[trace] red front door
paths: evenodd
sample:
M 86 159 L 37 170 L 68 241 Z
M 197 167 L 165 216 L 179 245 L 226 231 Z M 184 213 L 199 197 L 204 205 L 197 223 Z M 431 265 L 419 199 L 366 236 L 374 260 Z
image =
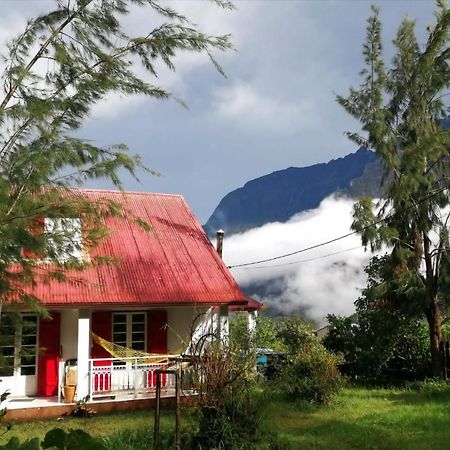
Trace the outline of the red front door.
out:
M 40 318 L 39 323 L 39 337 L 38 346 L 39 344 L 37 395 L 41 397 L 49 397 L 58 395 L 58 378 L 60 355 L 60 330 L 61 318 L 59 312 L 51 312 L 51 319 L 46 319 Z

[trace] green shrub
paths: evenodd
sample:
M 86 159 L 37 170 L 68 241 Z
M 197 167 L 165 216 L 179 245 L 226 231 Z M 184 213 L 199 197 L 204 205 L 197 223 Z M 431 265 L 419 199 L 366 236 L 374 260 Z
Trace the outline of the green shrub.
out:
M 230 321 L 230 342 L 232 347 L 246 351 L 255 348 L 268 348 L 277 351 L 286 349 L 278 334 L 279 332 L 279 324 L 281 319 L 278 320 L 268 316 L 258 316 L 256 322 L 256 329 L 252 340 L 248 331 L 247 313 L 236 313 Z
M 198 412 L 196 429 L 192 434 L 190 445 L 185 447 L 197 450 L 216 449 L 234 450 L 243 449 L 279 449 L 277 436 L 265 431 L 262 427 L 265 401 L 261 397 L 257 384 L 257 375 L 255 369 L 255 356 L 253 352 L 247 352 L 231 346 L 206 345 L 193 360 L 194 385 L 197 393 Z
M 430 366 L 428 326 L 422 321 L 395 316 L 382 309 L 367 309 L 359 311 L 358 318 L 343 317 L 328 315 L 329 327 L 328 335 L 323 339 L 324 346 L 330 351 L 342 354 L 345 360 L 341 366 L 341 370 L 347 375 L 372 383 L 386 385 L 402 384 L 407 380 L 417 380 L 424 379 L 427 375 Z
M 292 354 L 296 354 L 302 351 L 311 345 L 315 345 L 318 341 L 316 337 L 313 333 L 313 329 L 310 323 L 307 322 L 300 317 L 295 315 L 284 317 L 279 319 L 277 323 L 277 337 L 282 343 L 283 348 Z
M 264 428 L 263 421 L 263 415 L 267 401 L 265 397 L 248 389 L 225 396 L 222 408 L 212 407 L 204 407 L 199 410 L 199 428 L 192 440 L 189 448 L 193 450 L 205 449 L 236 450 L 282 450 L 290 448 L 281 441 L 277 434 Z
M 318 341 L 292 356 L 292 362 L 286 366 L 277 382 L 277 385 L 281 393 L 289 400 L 296 401 L 301 400 L 320 405 L 327 404 L 333 396 L 343 384 L 344 380 L 337 366 L 343 361 L 341 357 L 326 350 Z

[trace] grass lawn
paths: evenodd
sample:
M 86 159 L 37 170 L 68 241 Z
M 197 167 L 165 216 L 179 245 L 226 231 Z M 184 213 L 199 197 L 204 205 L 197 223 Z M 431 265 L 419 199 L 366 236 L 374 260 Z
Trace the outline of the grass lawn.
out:
M 440 390 L 416 391 L 353 388 L 345 388 L 329 407 L 317 409 L 301 410 L 294 405 L 283 402 L 273 402 L 268 412 L 272 425 L 289 440 L 292 449 L 404 449 L 412 450 L 419 449 L 450 449 L 450 386 Z
M 147 430 L 153 432 L 154 418 L 154 410 L 143 410 L 120 413 L 115 413 L 108 415 L 101 415 L 90 418 L 85 418 L 65 417 L 58 419 L 13 424 L 12 429 L 0 437 L 0 445 L 5 444 L 11 437 L 16 436 L 21 440 L 29 439 L 35 437 L 43 438 L 48 430 L 55 428 L 61 428 L 67 431 L 71 429 L 81 429 L 89 433 L 94 436 L 110 437 L 122 433 L 134 434 Z M 169 430 L 174 428 L 174 411 L 163 410 L 161 417 L 161 430 Z M 190 420 L 190 416 L 186 414 L 185 421 Z
M 322 408 L 307 408 L 275 399 L 269 404 L 266 416 L 267 424 L 271 429 L 275 429 L 288 440 L 292 449 L 409 449 L 450 449 L 450 386 L 442 389 L 418 391 L 347 388 L 329 406 Z M 94 435 L 111 436 L 120 433 L 132 434 L 148 430 L 150 435 L 153 427 L 153 411 L 137 411 L 130 413 L 125 413 L 101 416 L 90 419 L 66 418 L 62 420 L 44 421 L 25 424 L 18 424 L 9 432 L 0 438 L 0 444 L 4 443 L 14 435 L 22 439 L 38 436 L 42 437 L 49 428 L 60 427 L 65 429 L 80 428 Z M 173 426 L 173 411 L 165 411 L 162 418 L 162 428 L 170 430 Z M 189 425 L 191 418 L 189 414 L 184 414 L 184 426 Z

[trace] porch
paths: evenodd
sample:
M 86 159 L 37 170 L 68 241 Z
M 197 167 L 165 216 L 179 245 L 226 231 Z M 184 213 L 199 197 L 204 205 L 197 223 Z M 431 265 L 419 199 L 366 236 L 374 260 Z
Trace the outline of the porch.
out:
M 147 358 L 105 358 L 103 359 L 89 359 L 89 396 L 85 398 L 87 404 L 98 413 L 106 413 L 139 409 L 153 408 L 156 400 L 156 370 L 161 369 L 178 369 L 182 375 L 180 396 L 183 403 L 195 394 L 190 384 L 189 370 L 181 360 L 174 360 L 169 363 L 157 364 L 149 362 Z M 79 405 L 74 400 L 69 404 L 64 396 L 64 389 L 68 374 L 65 362 L 59 361 L 59 380 L 58 395 L 49 397 L 17 396 L 10 396 L 1 406 L 7 409 L 3 422 L 24 421 L 69 416 Z M 170 405 L 175 402 L 175 374 L 161 374 L 161 400 L 164 405 Z
M 2 406 L 7 408 L 6 414 L 2 420 L 3 423 L 14 422 L 22 422 L 40 420 L 70 416 L 77 406 L 75 403 L 69 404 L 62 403 L 58 401 L 58 397 L 28 397 L 24 398 L 12 398 L 4 402 Z M 120 412 L 144 409 L 150 409 L 154 408 L 156 401 L 155 392 L 150 392 L 140 398 L 131 400 L 126 398 L 117 398 L 113 400 L 106 398 L 96 400 L 89 403 L 89 407 L 93 409 L 99 414 L 106 414 L 114 412 Z M 175 405 L 175 394 L 173 390 L 161 390 L 161 404 L 168 407 Z M 185 393 L 180 398 L 181 404 L 191 401 L 190 396 Z
M 162 363 L 155 363 L 151 361 L 152 357 L 130 357 L 128 358 L 92 358 L 88 360 L 88 368 L 89 389 L 85 398 L 88 403 L 104 400 L 133 400 L 154 397 L 156 390 L 157 370 L 171 368 L 182 374 L 182 389 L 191 392 L 189 382 L 188 371 L 183 370 L 183 358 L 171 358 Z M 67 379 L 72 378 L 75 382 L 74 386 L 76 391 L 76 379 L 78 381 L 77 366 L 68 368 L 65 361 L 60 360 L 59 365 L 59 385 L 57 403 L 67 402 L 63 391 L 69 384 Z M 161 378 L 161 392 L 168 396 L 175 394 L 175 374 L 163 374 Z M 78 400 L 84 400 L 77 395 Z
M 151 361 L 148 357 L 138 358 L 113 358 L 111 354 L 92 339 L 92 332 L 108 341 L 144 354 L 177 355 L 185 351 L 189 344 L 193 325 L 196 321 L 196 331 L 211 329 L 211 310 L 191 307 L 174 307 L 163 310 L 154 308 L 128 308 L 109 310 L 67 309 L 50 311 L 51 319 L 43 319 L 32 313 L 22 313 L 23 323 L 18 327 L 11 327 L 11 338 L 7 345 L 0 347 L 0 354 L 5 355 L 11 360 L 11 365 L 0 373 L 0 393 L 9 391 L 13 406 L 30 402 L 29 398 L 57 398 L 63 400 L 62 387 L 65 383 L 66 361 L 71 360 L 76 361 L 76 371 L 72 374 L 71 385 L 76 385 L 76 400 L 80 401 L 89 397 L 90 401 L 104 399 L 137 399 L 146 397 L 155 390 L 155 369 L 167 367 L 167 363 L 159 364 L 161 357 Z M 162 389 L 170 389 L 173 385 L 173 379 L 165 376 Z M 199 316 L 207 311 L 209 314 Z

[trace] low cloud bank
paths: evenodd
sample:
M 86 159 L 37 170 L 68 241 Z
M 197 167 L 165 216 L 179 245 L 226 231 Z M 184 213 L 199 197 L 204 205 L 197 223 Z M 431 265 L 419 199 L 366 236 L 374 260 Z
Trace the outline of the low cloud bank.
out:
M 351 314 L 354 310 L 354 302 L 366 284 L 366 275 L 363 269 L 367 264 L 372 254 L 361 246 L 361 241 L 359 235 L 352 235 L 337 242 L 285 258 L 257 265 L 231 269 L 233 274 L 243 289 L 257 297 L 268 306 L 281 313 L 301 312 L 319 324 L 323 324 L 328 313 L 344 315 Z M 286 223 L 273 223 L 225 238 L 224 249 L 224 261 L 231 266 L 273 257 L 291 252 L 330 240 L 350 232 L 351 216 L 353 200 L 333 197 L 325 198 L 318 208 L 294 216 Z

